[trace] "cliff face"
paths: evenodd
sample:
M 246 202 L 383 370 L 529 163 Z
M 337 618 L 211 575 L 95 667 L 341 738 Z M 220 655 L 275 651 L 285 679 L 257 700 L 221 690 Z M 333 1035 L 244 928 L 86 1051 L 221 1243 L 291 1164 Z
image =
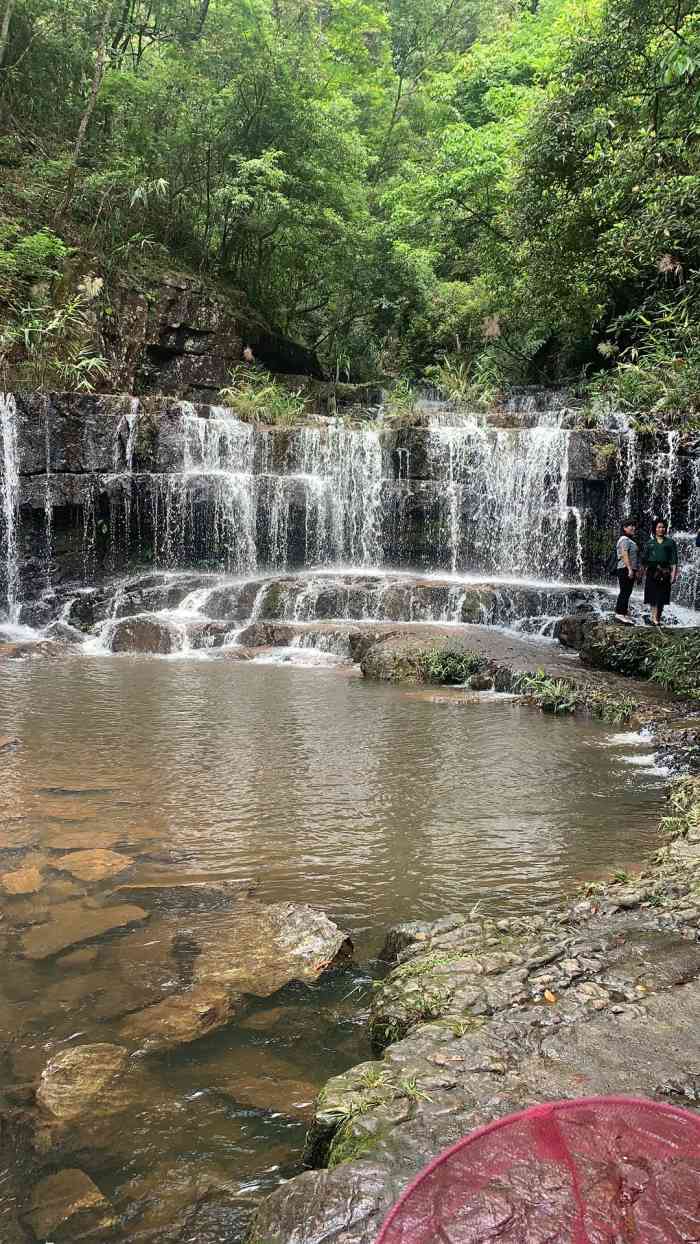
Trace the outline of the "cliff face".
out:
M 255 360 L 275 373 L 321 378 L 322 372 L 316 354 L 263 324 L 245 305 L 212 290 L 203 281 L 173 272 L 148 285 L 134 286 L 120 280 L 112 284 L 108 294 L 103 294 L 96 309 L 100 350 L 109 363 L 109 377 L 105 384 L 111 391 L 135 394 L 172 393 L 182 397 L 207 400 L 227 383 L 232 367 L 241 362 L 244 348 L 252 349 Z

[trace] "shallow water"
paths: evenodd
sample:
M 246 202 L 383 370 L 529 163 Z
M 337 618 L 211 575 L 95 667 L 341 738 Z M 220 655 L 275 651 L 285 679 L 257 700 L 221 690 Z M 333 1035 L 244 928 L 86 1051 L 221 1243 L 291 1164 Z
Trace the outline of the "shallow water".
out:
M 388 923 L 472 908 L 509 915 L 549 904 L 578 881 L 636 863 L 652 843 L 659 816 L 662 780 L 645 740 L 592 723 L 547 718 L 504 697 L 463 704 L 365 682 L 345 670 L 205 660 L 81 657 L 11 663 L 0 669 L 0 734 L 19 736 L 20 747 L 0 754 L 0 872 L 35 863 L 45 874 L 39 893 L 3 900 L 4 967 L 0 984 L 0 1038 L 9 1041 L 6 1077 L 14 1085 L 34 1082 L 50 1051 L 70 1041 L 113 1041 L 124 1010 L 132 1007 L 158 956 L 159 930 L 176 924 L 185 938 L 198 916 L 157 910 L 145 930 L 105 937 L 94 953 L 67 967 L 54 959 L 36 965 L 16 957 L 17 932 L 76 898 L 90 905 L 123 881 L 143 883 L 184 879 L 258 879 L 261 899 L 312 902 L 352 933 L 360 964 L 372 960 Z M 291 986 L 257 1007 L 243 1022 L 174 1054 L 150 1057 L 140 1107 L 106 1159 L 82 1164 L 125 1213 L 144 1193 L 143 1176 L 163 1192 L 162 1223 L 172 1222 L 178 1200 L 192 1201 L 194 1183 L 226 1187 L 228 1208 L 205 1227 L 198 1221 L 182 1241 L 235 1241 L 251 1198 L 298 1168 L 309 1100 L 329 1076 L 369 1056 L 361 1020 L 369 992 L 368 971 L 349 968 L 317 987 Z M 131 870 L 111 881 L 81 885 L 54 870 L 61 853 L 81 843 L 112 848 L 133 858 Z M 160 1220 L 146 1217 L 137 1229 L 126 1230 L 125 1240 L 159 1240 Z M 22 1191 L 37 1177 L 25 1164 L 18 1175 Z M 13 1200 L 0 1181 L 0 1216 Z

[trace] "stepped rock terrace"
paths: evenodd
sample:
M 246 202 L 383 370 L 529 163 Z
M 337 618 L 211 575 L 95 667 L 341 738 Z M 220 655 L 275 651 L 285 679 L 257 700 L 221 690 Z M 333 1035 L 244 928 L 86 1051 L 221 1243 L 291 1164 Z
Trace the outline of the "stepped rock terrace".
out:
M 586 582 L 599 578 L 610 540 L 605 534 L 626 509 L 663 513 L 677 531 L 692 532 L 700 521 L 700 459 L 674 433 L 642 441 L 634 432 L 575 429 L 575 411 L 539 394 L 514 399 L 510 407 L 485 419 L 455 413 L 447 403 L 424 402 L 412 423 L 346 424 L 318 416 L 303 427 L 273 428 L 242 423 L 225 408 L 158 399 L 22 394 L 1 399 L 3 589 L 9 611 L 68 581 L 85 584 L 144 563 L 160 570 L 198 566 L 251 577 L 255 572 L 331 565 L 415 569 L 541 580 Z M 685 567 L 681 589 L 682 604 L 697 603 L 698 577 L 689 539 L 681 538 Z

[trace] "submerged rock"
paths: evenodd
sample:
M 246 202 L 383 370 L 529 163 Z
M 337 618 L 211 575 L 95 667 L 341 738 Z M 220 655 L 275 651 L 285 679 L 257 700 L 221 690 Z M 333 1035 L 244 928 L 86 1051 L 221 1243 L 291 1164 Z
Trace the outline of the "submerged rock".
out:
M 42 871 L 36 866 L 27 866 L 12 872 L 5 873 L 0 878 L 0 887 L 7 895 L 22 895 L 36 893 L 42 886 Z
M 125 1073 L 128 1062 L 128 1053 L 124 1048 L 107 1042 L 71 1047 L 62 1051 L 48 1062 L 42 1074 L 36 1097 L 38 1104 L 52 1120 L 65 1121 L 80 1117 L 88 1110 L 94 1110 L 100 1101 L 113 1096 L 112 1091 Z
M 0 735 L 0 752 L 11 751 L 16 749 L 20 745 L 20 741 L 17 737 L 8 735 Z
M 165 620 L 143 615 L 124 619 L 116 623 L 111 630 L 108 642 L 111 651 L 115 653 L 144 653 L 167 654 L 179 650 L 182 646 L 182 632 L 177 626 Z
M 33 1147 L 38 1155 L 66 1155 L 79 1165 L 88 1164 L 91 1170 L 126 1159 L 133 1146 L 131 1121 L 143 1108 L 144 1102 L 155 1094 L 162 1096 L 162 1086 L 152 1081 L 143 1060 L 132 1060 L 123 1047 L 108 1042 L 69 1046 L 50 1059 L 42 1071 L 36 1094 L 36 1107 L 33 1120 Z
M 241 910 L 225 916 L 204 918 L 192 931 L 201 951 L 195 962 L 194 979 L 200 983 L 220 983 L 230 990 L 266 997 L 293 980 L 313 981 L 330 968 L 349 960 L 352 954 L 352 944 L 347 934 L 341 931 L 324 913 L 306 905 L 288 903 L 267 905 L 250 900 Z
M 248 1216 L 247 1208 L 237 1193 L 235 1174 L 229 1169 L 220 1168 L 211 1162 L 188 1155 L 188 1161 L 173 1164 L 161 1163 L 119 1187 L 117 1194 L 117 1205 L 124 1211 L 128 1226 L 128 1244 L 218 1244 L 223 1241 L 243 1239 L 243 1225 Z
M 174 877 L 166 881 L 138 882 L 119 884 L 112 892 L 139 904 L 157 910 L 172 912 L 224 911 L 231 910 L 247 898 L 251 897 L 255 888 L 255 883 L 243 881 L 182 881 Z
M 57 1244 L 74 1244 L 78 1241 L 104 1239 L 104 1233 L 110 1233 L 116 1221 L 112 1207 L 96 1185 L 84 1172 L 78 1169 L 64 1169 L 43 1179 L 34 1187 L 25 1219 L 39 1242 L 49 1238 Z
M 100 881 L 124 871 L 133 864 L 133 860 L 129 857 L 119 854 L 103 848 L 92 849 L 75 851 L 56 860 L 53 866 L 61 871 L 65 871 L 83 881 Z
M 122 830 L 101 830 L 89 829 L 79 830 L 71 828 L 74 818 L 70 818 L 65 828 L 52 829 L 45 832 L 42 837 L 43 844 L 51 850 L 74 851 L 87 854 L 98 848 L 105 849 L 112 847 L 123 838 L 124 834 Z M 91 821 L 91 817 L 84 817 L 85 822 Z
M 229 1023 L 244 1005 L 244 999 L 222 986 L 202 984 L 180 994 L 175 994 L 161 1002 L 129 1016 L 120 1027 L 120 1038 L 128 1043 L 137 1045 L 143 1052 L 160 1052 L 199 1040 Z
M 36 960 L 48 958 L 67 948 L 92 940 L 108 932 L 144 921 L 150 916 L 148 912 L 136 906 L 126 904 L 107 908 L 95 909 L 86 907 L 80 902 L 68 902 L 59 905 L 51 911 L 50 919 L 45 923 L 29 930 L 21 940 L 21 952 L 26 958 Z

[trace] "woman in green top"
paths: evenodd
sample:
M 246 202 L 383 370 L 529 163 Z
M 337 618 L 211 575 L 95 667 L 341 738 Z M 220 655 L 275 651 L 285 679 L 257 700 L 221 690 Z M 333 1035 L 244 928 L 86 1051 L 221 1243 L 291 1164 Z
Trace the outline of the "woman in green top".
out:
M 671 588 L 678 575 L 678 555 L 676 543 L 667 534 L 667 524 L 662 520 L 656 520 L 653 526 L 654 535 L 647 544 L 642 559 L 646 574 L 644 602 L 651 606 L 651 625 L 660 625 L 663 610 L 670 600 Z

